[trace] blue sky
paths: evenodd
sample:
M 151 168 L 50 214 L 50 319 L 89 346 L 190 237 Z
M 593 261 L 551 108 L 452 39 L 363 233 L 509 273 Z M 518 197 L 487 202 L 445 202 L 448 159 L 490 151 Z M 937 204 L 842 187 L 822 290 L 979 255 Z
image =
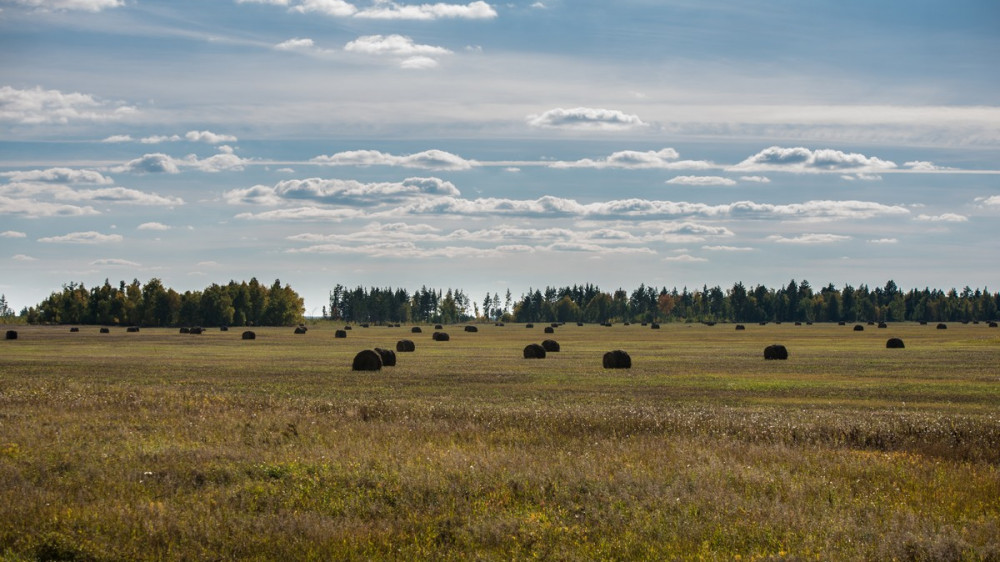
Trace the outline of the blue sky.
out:
M 773 286 L 807 278 L 813 285 L 882 285 L 891 278 L 904 288 L 990 287 L 1000 285 L 1000 71 L 1000 4 L 995 2 L 583 1 L 416 3 L 361 0 L 0 0 L 0 290 L 16 308 L 35 304 L 64 283 L 158 278 L 181 292 L 235 279 L 283 280 L 305 296 L 308 313 L 318 313 L 333 285 L 462 288 L 479 302 L 486 292 L 521 294 L 532 287 L 592 282 L 604 288 L 732 286 L 736 281 Z

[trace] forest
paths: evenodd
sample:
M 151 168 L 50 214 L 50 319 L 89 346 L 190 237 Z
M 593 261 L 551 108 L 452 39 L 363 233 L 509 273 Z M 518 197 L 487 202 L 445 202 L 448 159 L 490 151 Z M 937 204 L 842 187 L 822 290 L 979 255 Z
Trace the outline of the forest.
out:
M 400 288 L 348 288 L 338 284 L 330 294 L 329 308 L 324 308 L 324 317 L 350 322 L 394 323 L 401 322 L 464 322 L 473 320 L 523 322 L 793 322 L 985 321 L 996 319 L 1000 301 L 1000 293 L 966 287 L 961 290 L 913 289 L 904 292 L 891 279 L 884 286 L 871 289 L 866 285 L 837 287 L 830 283 L 816 291 L 807 281 L 792 281 L 776 289 L 758 285 L 749 288 L 739 281 L 726 290 L 718 286 L 692 290 L 641 285 L 631 291 L 620 289 L 607 293 L 592 283 L 559 288 L 530 289 L 515 300 L 508 289 L 503 299 L 498 293 L 488 294 L 480 302 L 472 299 L 460 289 L 435 290 L 424 287 L 412 293 Z
M 289 326 L 303 321 L 304 301 L 293 289 L 277 280 L 269 286 L 259 283 L 256 278 L 239 283 L 231 281 L 226 285 L 213 284 L 201 291 L 187 291 L 180 293 L 164 286 L 158 278 L 152 278 L 143 285 L 136 279 L 130 285 L 122 281 L 116 287 L 105 280 L 104 284 L 89 289 L 81 283 L 71 283 L 63 286 L 62 291 L 53 293 L 37 306 L 23 309 L 20 315 L 28 324 L 88 324 L 160 327 L 177 326 Z

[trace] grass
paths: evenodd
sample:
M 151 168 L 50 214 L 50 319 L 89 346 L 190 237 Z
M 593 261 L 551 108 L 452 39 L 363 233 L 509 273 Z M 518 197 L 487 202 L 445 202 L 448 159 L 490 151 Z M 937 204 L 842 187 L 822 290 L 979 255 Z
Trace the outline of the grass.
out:
M 432 342 L 430 329 L 354 328 L 345 340 L 333 338 L 334 326 L 319 325 L 298 336 L 289 328 L 257 328 L 257 341 L 240 341 L 240 330 L 190 335 L 167 329 L 100 335 L 94 327 L 18 327 L 20 339 L 0 343 L 0 560 L 279 559 L 561 559 L 798 559 L 999 560 L 1000 545 L 1000 333 L 983 325 L 950 325 L 948 331 L 909 323 L 854 333 L 851 326 L 748 325 L 744 333 L 724 325 L 558 327 L 554 336 L 518 325 L 480 327 L 478 334 L 448 325 L 451 342 Z M 399 338 L 416 341 L 416 352 L 398 354 L 398 365 L 375 374 L 350 371 L 352 356 L 362 348 L 393 347 Z M 543 360 L 522 360 L 522 347 L 552 337 L 563 347 Z M 600 367 L 604 351 L 621 348 L 632 355 L 633 369 L 613 372 Z M 761 351 L 772 342 L 788 346 L 788 361 L 764 361 Z M 907 349 L 885 350 L 887 337 L 901 337 Z

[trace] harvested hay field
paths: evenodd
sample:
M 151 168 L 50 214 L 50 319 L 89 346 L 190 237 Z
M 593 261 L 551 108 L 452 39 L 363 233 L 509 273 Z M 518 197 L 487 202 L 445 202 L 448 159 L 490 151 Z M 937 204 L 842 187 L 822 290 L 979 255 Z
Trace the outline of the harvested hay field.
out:
M 449 345 L 423 344 L 382 371 L 352 371 L 352 359 L 360 349 L 395 348 L 398 330 L 355 330 L 347 344 L 334 338 L 335 325 L 316 323 L 305 338 L 288 328 L 254 327 L 258 340 L 249 346 L 236 330 L 183 338 L 175 328 L 69 332 L 66 327 L 16 326 L 20 339 L 0 342 L 0 551 L 5 559 L 580 559 L 996 559 L 1000 550 L 1000 334 L 986 325 L 925 326 L 893 322 L 892 335 L 906 341 L 905 350 L 886 349 L 886 332 L 820 324 L 807 326 L 664 324 L 658 331 L 636 325 L 559 327 L 561 350 L 542 361 L 524 361 L 525 331 L 484 325 L 474 334 L 452 325 Z M 604 370 L 601 356 L 610 349 L 628 350 L 632 368 Z M 777 340 L 791 351 L 786 361 L 765 361 L 760 351 Z

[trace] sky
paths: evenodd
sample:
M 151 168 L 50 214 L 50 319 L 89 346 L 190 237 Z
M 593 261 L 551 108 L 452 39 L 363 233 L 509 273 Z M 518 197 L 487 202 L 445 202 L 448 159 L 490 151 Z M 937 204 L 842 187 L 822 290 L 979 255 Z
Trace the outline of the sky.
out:
M 0 0 L 0 289 L 14 310 L 35 305 L 65 284 L 158 278 L 179 292 L 250 279 L 287 284 L 304 296 L 307 315 L 319 315 L 333 287 L 460 288 L 477 303 L 488 293 L 521 295 L 532 288 L 592 283 L 607 291 L 639 287 L 776 286 L 807 279 L 813 286 L 882 286 L 891 279 L 901 288 L 1000 288 L 1000 2 L 985 1 L 618 0 L 420 3 L 367 0 Z

